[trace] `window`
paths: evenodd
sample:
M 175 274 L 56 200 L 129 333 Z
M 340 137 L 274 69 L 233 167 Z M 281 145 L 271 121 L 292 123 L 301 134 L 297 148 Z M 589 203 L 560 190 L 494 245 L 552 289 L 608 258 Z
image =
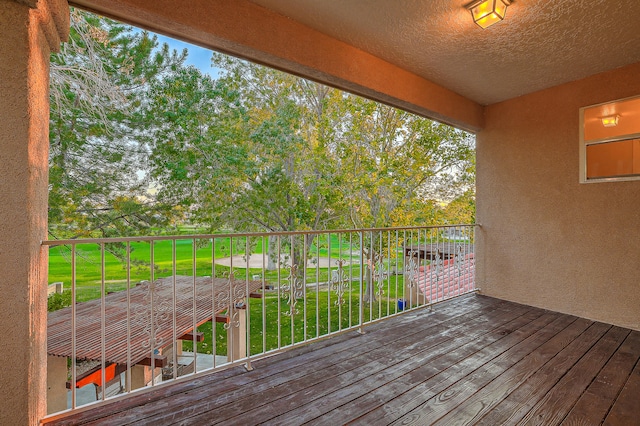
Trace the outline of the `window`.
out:
M 580 108 L 580 182 L 603 182 L 615 180 L 640 180 L 640 97 L 636 97 L 588 107 Z

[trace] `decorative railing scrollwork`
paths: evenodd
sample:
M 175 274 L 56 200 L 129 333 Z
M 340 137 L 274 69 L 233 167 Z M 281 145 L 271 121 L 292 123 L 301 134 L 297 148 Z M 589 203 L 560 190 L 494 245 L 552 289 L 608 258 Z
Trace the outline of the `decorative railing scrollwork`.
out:
M 143 327 L 143 331 L 148 337 L 141 342 L 142 347 L 147 348 L 156 348 L 161 347 L 164 343 L 164 339 L 157 336 L 160 329 L 159 324 L 166 321 L 169 317 L 171 309 L 169 301 L 162 298 L 159 293 L 156 282 L 147 282 L 140 285 L 146 286 L 146 292 L 143 298 L 144 303 L 136 307 L 134 311 L 134 319 L 135 323 Z
M 330 284 L 330 288 L 336 292 L 337 300 L 334 302 L 337 306 L 345 304 L 344 294 L 348 289 L 348 283 L 350 282 L 350 278 L 346 275 L 344 271 L 344 267 L 346 263 L 342 258 L 337 261 L 337 270 L 332 270 Z
M 282 289 L 281 296 L 286 301 L 289 306 L 289 310 L 282 312 L 289 317 L 299 313 L 297 307 L 297 301 L 304 296 L 304 284 L 298 275 L 298 265 L 294 264 L 285 268 L 289 270 L 289 275 L 285 278 L 285 284 L 280 288 Z
M 222 306 L 227 306 L 227 313 L 229 316 L 229 321 L 223 324 L 224 329 L 227 330 L 233 327 L 240 327 L 239 313 L 237 308 L 245 304 L 246 300 L 245 281 L 236 280 L 233 271 L 229 272 L 228 285 L 226 289 L 217 293 L 216 298 Z

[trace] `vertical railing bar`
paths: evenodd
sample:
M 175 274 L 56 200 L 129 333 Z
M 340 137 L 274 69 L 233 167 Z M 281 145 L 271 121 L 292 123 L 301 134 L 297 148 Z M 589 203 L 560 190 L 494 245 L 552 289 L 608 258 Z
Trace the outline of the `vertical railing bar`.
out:
M 295 259 L 294 252 L 295 254 L 295 235 L 292 234 L 290 237 L 291 249 L 290 253 L 291 257 L 291 262 L 292 270 L 290 286 L 291 303 L 295 305 L 297 303 L 296 292 L 295 288 L 297 284 L 297 280 L 298 272 L 299 265 L 296 265 L 295 272 L 293 267 Z M 290 343 L 292 346 L 295 342 L 295 309 L 292 308 L 290 318 L 290 328 L 291 334 Z
M 386 306 L 387 304 L 387 309 L 386 316 L 390 316 L 390 308 L 389 304 L 390 300 L 390 295 L 391 273 L 391 246 L 392 248 L 391 239 L 391 235 L 390 231 L 387 231 L 387 301 Z
M 278 349 L 282 348 L 281 341 L 281 280 L 281 243 L 282 243 L 280 234 L 277 237 L 277 316 L 278 338 Z
M 266 268 L 267 260 L 266 256 L 269 249 L 269 245 L 268 242 L 270 237 L 267 237 L 267 246 L 265 246 L 265 238 L 263 235 L 262 240 L 263 257 L 262 268 L 262 296 L 261 300 L 262 312 L 262 336 L 263 342 L 262 347 L 264 352 L 268 351 L 266 344 L 266 280 Z
M 427 257 L 427 246 L 431 246 L 431 232 L 430 228 L 425 228 L 424 233 L 425 238 L 424 243 L 425 254 L 424 255 L 424 259 L 421 258 L 420 253 L 420 242 L 418 242 L 417 247 L 418 247 L 416 277 L 416 304 L 420 304 L 420 283 L 424 286 L 422 290 L 423 298 L 426 305 L 427 301 L 427 284 L 429 287 L 429 291 L 431 291 L 431 265 L 432 267 L 431 256 L 432 252 L 430 251 Z M 421 262 L 424 262 L 424 266 L 423 283 L 418 279 L 420 276 L 420 267 L 423 266 Z M 431 297 L 431 293 L 429 293 L 429 297 Z M 429 298 L 429 303 L 432 301 Z
M 437 288 L 441 292 L 440 296 L 439 301 L 445 300 L 445 284 L 448 277 L 448 271 L 446 267 L 445 258 L 448 257 L 448 241 L 446 241 L 445 236 L 446 228 L 441 228 L 439 234 L 441 240 L 442 248 L 443 255 L 441 260 L 442 264 L 441 275 L 442 273 L 442 285 Z
M 235 275 L 233 263 L 234 252 L 233 245 L 233 237 L 229 237 L 230 257 L 230 271 L 228 289 L 228 309 L 227 314 L 228 318 L 227 339 L 227 361 L 235 361 L 234 346 L 234 334 L 232 329 L 233 325 L 233 316 L 235 308 L 233 297 L 233 282 L 235 279 Z
M 303 341 L 307 341 L 307 294 L 306 290 L 307 278 L 307 234 L 302 235 L 303 243 L 302 259 L 303 265 L 303 319 Z
M 412 232 L 414 231 L 409 230 L 409 235 L 407 238 L 407 230 L 405 229 L 403 230 L 404 242 L 405 246 L 404 247 L 405 254 L 404 261 L 404 271 L 407 277 L 403 277 L 404 287 L 404 292 L 409 292 L 409 294 L 404 296 L 409 303 L 409 307 L 412 308 L 413 306 L 413 289 L 412 285 L 418 286 L 418 280 L 411 269 L 413 262 L 412 258 L 413 256 L 413 249 L 410 247 L 413 243 L 413 237 Z M 405 255 L 409 252 L 409 256 Z M 411 282 L 412 279 L 415 282 Z
M 341 331 L 342 329 L 342 305 L 344 301 L 344 282 L 343 261 L 342 238 L 342 234 L 336 233 L 338 240 L 338 251 L 339 249 L 338 258 L 339 265 L 338 276 L 338 284 L 337 282 L 339 296 L 338 301 L 338 330 Z M 330 289 L 330 283 L 329 285 L 329 291 Z
M 454 226 L 453 239 L 449 237 L 451 255 L 450 256 L 449 269 L 450 289 L 449 287 L 448 297 L 451 298 L 456 295 L 460 294 L 460 276 L 459 271 L 457 267 L 457 263 L 462 259 L 458 259 L 458 236 L 462 235 L 460 231 L 462 229 L 458 226 Z M 461 250 L 460 254 L 462 254 L 462 245 Z
M 348 324 L 350 329 L 352 326 L 352 302 L 353 280 L 353 233 L 349 231 L 349 282 L 348 280 L 349 286 L 349 320 Z
M 418 296 L 420 291 L 419 284 L 418 275 L 420 264 L 420 250 L 419 237 L 418 240 L 415 244 L 416 249 L 416 269 L 410 272 L 411 278 L 415 281 L 411 284 L 415 287 L 416 291 L 413 291 L 413 287 L 411 287 L 410 292 L 410 306 L 413 307 L 414 301 L 417 306 L 419 303 L 419 298 Z M 411 246 L 414 246 L 414 230 L 412 229 L 410 233 Z M 413 250 L 409 250 L 412 258 L 414 255 Z M 414 293 L 417 300 L 413 301 Z
M 378 288 L 382 289 L 384 265 L 383 255 L 384 257 L 383 244 L 383 232 L 378 230 L 379 234 L 379 249 L 377 255 L 376 253 L 376 258 L 380 260 L 380 269 L 378 272 L 378 277 L 376 285 L 376 292 L 373 293 L 376 294 Z M 378 318 L 382 318 L 382 296 L 378 295 L 379 299 L 378 300 Z
M 177 247 L 176 249 L 177 243 L 176 239 L 171 239 L 172 251 L 172 289 L 173 293 L 172 310 L 172 319 L 173 349 L 172 353 L 173 373 L 173 379 L 175 380 L 178 376 L 178 350 L 179 352 L 177 334 L 177 291 Z
M 447 261 L 454 259 L 455 259 L 455 250 L 453 250 L 453 256 L 451 253 L 451 238 L 446 238 L 450 241 L 447 241 L 447 246 L 449 251 L 447 255 Z M 449 286 L 452 284 L 451 277 L 451 270 L 454 268 L 451 268 L 451 261 L 447 264 L 448 268 L 444 270 L 447 272 L 447 282 Z M 455 229 L 457 228 L 454 228 L 454 247 L 455 245 Z M 444 296 L 444 290 L 445 288 L 443 284 L 443 297 L 448 297 L 446 296 Z M 455 283 L 453 283 L 454 285 L 453 289 L 455 290 Z M 452 296 L 449 293 L 448 298 Z
M 473 263 L 474 267 L 472 269 L 473 289 L 475 290 L 477 289 L 476 274 L 476 257 L 475 248 L 476 236 L 475 238 L 477 224 L 476 226 L 472 226 L 470 234 L 472 238 L 469 243 L 473 245 L 469 247 L 473 249 Z
M 475 290 L 476 286 L 475 285 L 475 232 L 475 226 L 473 225 L 468 228 L 469 232 L 468 236 L 469 236 L 468 254 L 470 257 L 468 265 L 470 275 L 473 280 L 471 284 L 471 290 Z M 471 267 L 472 261 L 474 266 L 473 268 Z
M 398 258 L 399 238 L 399 234 L 398 230 L 395 230 L 395 259 L 394 266 L 395 274 L 394 272 L 395 280 L 395 290 L 396 300 L 398 297 L 398 264 L 399 256 Z M 397 300 L 394 304 L 395 308 L 394 309 L 394 313 L 398 314 L 398 305 Z M 403 257 L 404 255 L 404 248 L 403 250 Z M 404 303 L 404 294 L 403 296 L 403 301 Z M 403 309 L 405 308 L 403 303 Z
M 403 228 L 402 233 L 402 298 L 403 302 L 402 306 L 404 309 L 411 308 L 411 306 L 408 302 L 410 297 L 407 293 L 407 289 L 409 289 L 409 282 L 407 282 L 409 275 L 407 264 L 407 230 Z
M 459 295 L 466 292 L 465 287 L 466 280 L 463 279 L 467 263 L 466 261 L 467 251 L 468 246 L 465 242 L 465 238 L 467 229 L 463 226 L 459 226 L 459 231 L 460 241 L 459 245 L 460 249 L 458 253 L 458 251 L 455 247 L 456 255 L 461 255 L 461 259 L 457 259 L 457 257 L 454 257 L 458 261 L 458 265 L 454 259 L 454 266 L 456 269 L 455 273 L 457 274 L 457 291 L 454 295 Z
M 101 253 L 101 380 L 102 392 L 101 399 L 106 401 L 106 377 L 105 373 L 106 363 L 106 310 L 105 287 L 105 243 L 100 243 Z
M 436 231 L 436 252 L 438 253 L 438 257 L 440 257 L 439 261 L 440 264 L 444 264 L 442 257 L 444 256 L 440 256 L 440 243 L 441 245 L 440 238 L 441 228 L 437 226 Z M 436 266 L 436 298 L 435 302 L 440 302 L 439 287 L 439 279 L 438 274 L 440 265 L 437 265 Z M 438 263 L 438 260 L 435 261 Z
M 375 279 L 374 272 L 374 249 L 373 251 L 374 243 L 374 231 L 370 231 L 369 265 L 370 269 L 370 273 L 369 278 L 370 282 L 367 282 L 369 297 L 370 298 L 367 302 L 369 303 L 369 322 L 373 322 L 373 317 L 374 307 L 372 302 L 375 297 L 374 280 Z
M 197 373 L 197 330 L 197 287 L 196 283 L 197 269 L 197 242 L 196 238 L 192 238 L 192 285 L 193 289 L 192 310 L 192 332 L 193 354 L 193 360 L 194 366 L 193 370 L 194 374 Z
M 425 236 L 424 245 L 425 254 L 424 259 L 424 265 L 421 265 L 420 249 L 418 247 L 418 267 L 416 280 L 418 284 L 416 293 L 418 299 L 417 303 L 419 303 L 420 288 L 419 284 L 423 284 L 423 290 L 422 290 L 424 305 L 434 303 L 432 290 L 433 274 L 433 228 L 425 228 L 424 233 Z M 424 270 L 422 276 L 424 278 L 422 283 L 418 279 L 421 266 L 424 266 Z M 429 297 L 427 300 L 427 293 Z
M 363 289 L 364 273 L 364 265 L 365 261 L 364 256 L 364 231 L 359 231 L 360 255 L 360 260 L 359 299 L 359 333 L 363 334 L 364 332 L 363 325 L 364 327 L 364 307 L 363 309 L 364 301 L 363 303 L 364 295 Z
M 155 267 L 154 260 L 154 250 L 155 244 L 154 240 L 150 240 L 150 282 L 149 286 L 150 298 L 150 335 L 149 340 L 151 363 L 151 386 L 155 386 L 155 333 L 156 333 L 154 321 L 155 320 L 154 309 L 155 278 L 154 271 Z
M 75 409 L 77 405 L 76 394 L 76 384 L 77 380 L 76 363 L 76 340 L 77 336 L 76 317 L 76 244 L 72 244 L 72 257 L 71 261 L 72 277 L 71 276 L 72 284 L 72 299 L 71 308 L 72 314 L 71 319 L 72 337 L 71 335 L 72 351 L 71 373 L 72 379 L 72 409 Z
M 217 324 L 216 317 L 217 313 L 216 304 L 216 298 L 215 285 L 216 281 L 215 264 L 215 239 L 216 238 L 212 237 L 212 247 L 211 251 L 212 263 L 211 287 L 212 297 L 212 315 L 211 319 L 212 327 L 212 343 L 213 365 L 213 369 L 215 369 L 217 364 L 216 360 L 217 356 Z
M 444 291 L 445 287 L 444 286 L 447 276 L 447 270 L 445 267 L 445 258 L 447 255 L 444 249 L 448 248 L 445 241 L 445 235 L 444 231 L 446 228 L 441 227 L 437 235 L 440 240 L 440 243 L 442 247 L 441 266 L 442 266 L 441 271 L 442 279 L 438 283 L 440 284 L 437 289 L 440 293 L 438 300 L 439 302 L 444 300 Z
M 462 235 L 460 226 L 455 226 L 453 233 L 453 242 L 450 246 L 450 250 L 452 250 L 452 255 L 450 256 L 449 271 L 450 283 L 451 287 L 448 296 L 450 298 L 460 294 L 461 289 L 460 286 L 460 274 L 457 265 L 464 266 L 458 262 L 463 261 L 464 257 L 462 251 L 464 250 L 461 245 L 458 245 L 458 237 Z M 459 254 L 462 255 L 462 259 L 457 258 Z M 460 253 L 458 253 L 457 247 L 460 246 Z M 451 244 L 451 237 L 450 242 Z
M 427 246 L 430 242 L 431 235 L 429 229 L 430 228 L 424 228 L 424 243 L 421 245 L 420 229 L 416 230 L 418 237 L 415 247 L 416 247 L 415 254 L 415 269 L 413 272 L 413 276 L 415 287 L 415 299 L 411 305 L 412 307 L 414 302 L 418 306 L 420 305 L 421 293 L 422 295 L 422 299 L 425 305 L 427 302 L 427 295 L 428 273 L 427 266 L 431 267 L 430 258 L 427 254 Z M 423 272 L 422 276 L 423 280 L 421 280 L 420 269 L 423 268 Z M 423 247 L 425 251 L 423 258 L 422 256 L 422 251 Z M 413 239 L 413 229 L 411 238 Z M 414 292 L 412 291 L 412 297 Z M 421 285 L 423 286 L 421 290 Z M 429 295 L 431 297 L 430 292 Z
M 248 370 L 251 370 L 251 347 L 250 343 L 251 339 L 250 333 L 251 335 L 250 294 L 249 284 L 250 262 L 250 248 L 249 237 L 245 237 L 245 242 L 246 270 L 245 277 L 245 302 L 246 318 L 245 331 L 246 329 L 245 337 L 246 357 L 247 361 L 244 367 Z
M 450 298 L 459 292 L 459 285 L 458 287 L 459 279 L 455 279 L 457 252 L 456 254 L 457 236 L 458 231 L 460 228 L 455 226 L 453 229 L 453 239 L 449 235 L 449 250 L 451 254 L 449 254 L 448 273 L 449 282 L 449 287 L 447 297 Z
M 465 226 L 461 232 L 463 232 L 462 245 L 463 243 L 463 255 L 462 266 L 465 276 L 469 266 L 470 265 L 468 256 L 469 256 L 470 245 L 471 241 L 470 236 L 470 228 Z M 466 293 L 469 290 L 468 281 L 465 279 L 462 290 Z M 467 234 L 469 237 L 469 243 L 466 242 Z
M 331 287 L 328 283 L 327 290 L 327 334 L 331 333 Z M 328 261 L 327 274 L 328 272 L 327 281 L 329 282 L 331 278 L 332 273 L 331 262 L 331 235 L 329 232 L 327 235 L 327 245 L 328 243 L 327 252 Z
M 440 228 L 439 226 L 432 229 L 433 233 L 435 230 L 436 250 L 436 258 L 435 260 L 436 264 L 435 271 L 436 276 L 435 281 L 431 279 L 431 288 L 435 284 L 436 295 L 435 300 L 431 300 L 431 307 L 435 303 L 440 302 L 440 296 L 439 294 L 440 290 L 438 273 L 440 269 L 439 263 L 442 262 L 442 256 L 440 256 Z M 430 294 L 433 295 L 433 289 Z
M 320 319 L 319 312 L 320 296 L 319 292 L 320 274 L 320 266 L 319 268 L 320 260 L 320 252 L 319 248 L 321 239 L 321 234 L 318 234 L 315 239 L 316 241 L 316 257 L 317 261 L 316 266 L 316 292 L 315 296 L 316 318 L 315 320 L 316 324 L 316 337 L 320 337 Z
M 471 254 L 473 241 L 472 238 L 472 233 L 473 227 L 465 227 L 465 236 L 468 236 L 468 243 L 465 243 L 465 271 L 471 272 Z M 471 290 L 475 287 L 473 282 L 471 286 L 467 286 L 467 290 Z
M 126 393 L 131 393 L 131 369 L 133 368 L 132 364 L 131 343 L 131 294 L 130 296 L 131 288 L 131 251 L 130 242 L 127 240 L 126 247 L 126 259 L 127 293 L 127 364 L 125 386 Z

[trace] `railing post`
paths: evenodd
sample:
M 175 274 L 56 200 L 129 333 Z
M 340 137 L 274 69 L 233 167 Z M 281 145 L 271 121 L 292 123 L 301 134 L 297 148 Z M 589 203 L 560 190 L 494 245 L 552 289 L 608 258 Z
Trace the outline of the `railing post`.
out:
M 364 231 L 359 231 L 360 237 L 360 268 L 359 291 L 359 326 L 358 331 L 360 334 L 364 334 L 364 295 L 363 289 L 365 269 L 364 248 Z

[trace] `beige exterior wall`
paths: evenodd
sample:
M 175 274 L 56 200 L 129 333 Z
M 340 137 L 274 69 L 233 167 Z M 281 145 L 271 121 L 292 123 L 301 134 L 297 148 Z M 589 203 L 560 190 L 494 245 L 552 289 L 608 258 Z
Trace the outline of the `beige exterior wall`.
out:
M 46 343 L 47 257 L 40 244 L 47 234 L 48 136 L 49 119 L 48 84 L 50 49 L 60 47 L 60 35 L 68 32 L 68 8 L 65 1 L 13 1 L 1 0 L 0 5 L 0 168 L 2 175 L 0 182 L 0 241 L 0 331 L 0 360 L 7 363 L 0 374 L 0 425 L 33 425 L 46 413 L 46 372 L 47 368 Z
M 483 294 L 640 330 L 640 181 L 579 184 L 579 108 L 590 105 L 640 94 L 640 63 L 487 107 L 485 114 L 486 128 L 477 135 L 477 220 L 482 226 L 478 232 L 477 281 Z

